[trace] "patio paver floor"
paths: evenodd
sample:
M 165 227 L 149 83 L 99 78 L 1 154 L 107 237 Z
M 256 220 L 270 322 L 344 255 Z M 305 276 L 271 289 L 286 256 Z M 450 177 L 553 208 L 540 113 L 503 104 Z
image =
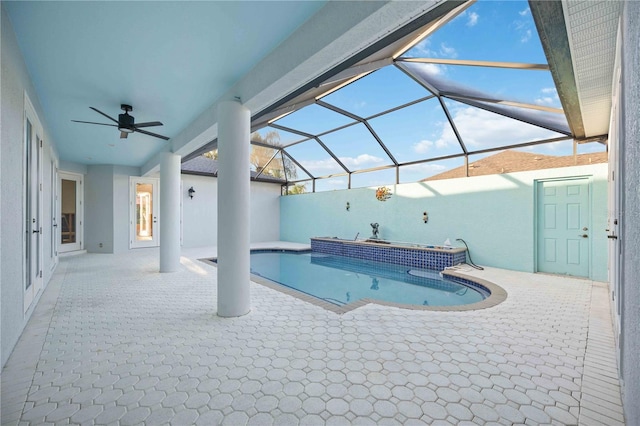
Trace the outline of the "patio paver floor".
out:
M 515 424 L 623 424 L 623 419 L 606 285 L 587 280 L 493 269 L 463 271 L 501 285 L 509 294 L 506 301 L 490 309 L 461 312 L 414 311 L 372 304 L 339 315 L 257 284 L 252 284 L 252 312 L 244 317 L 225 319 L 216 316 L 215 267 L 183 256 L 181 272 L 158 274 L 158 250 L 145 248 L 120 255 L 89 254 L 63 259 L 2 374 L 2 424 L 259 424 Z

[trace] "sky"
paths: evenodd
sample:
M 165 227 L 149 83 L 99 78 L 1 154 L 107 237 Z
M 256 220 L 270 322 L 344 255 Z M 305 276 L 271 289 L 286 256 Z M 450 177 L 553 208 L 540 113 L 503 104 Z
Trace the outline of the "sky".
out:
M 527 1 L 500 1 L 480 0 L 404 54 L 403 57 L 478 60 L 546 64 L 546 59 L 538 37 Z M 441 90 L 481 92 L 493 98 L 562 109 L 550 72 L 544 71 L 411 63 L 407 67 L 418 70 L 435 86 Z M 437 98 L 432 98 L 367 121 L 394 157 L 400 163 L 444 156 L 463 152 Z M 382 68 L 321 99 L 364 119 L 400 105 L 430 96 L 430 92 L 393 65 Z M 563 136 L 558 133 L 470 106 L 447 98 L 445 102 L 468 152 Z M 392 165 L 392 161 L 364 124 L 357 124 L 319 137 L 348 169 L 355 170 Z M 276 124 L 316 135 L 355 122 L 349 118 L 314 104 L 281 118 Z M 313 139 L 286 148 L 287 152 L 316 177 L 344 172 L 343 168 Z M 400 167 L 400 182 L 416 181 L 464 164 L 463 158 Z M 352 187 L 387 185 L 395 183 L 395 168 L 352 175 Z M 571 140 L 522 149 L 530 152 L 553 155 L 570 155 L 573 149 Z M 346 189 L 348 177 L 316 180 L 316 190 Z M 281 143 L 285 145 L 305 138 L 280 131 Z M 580 152 L 603 151 L 604 147 L 600 144 L 580 145 Z M 555 113 L 535 111 L 537 115 L 562 121 L 563 117 Z M 297 180 L 308 176 L 298 168 Z M 478 159 L 485 155 L 470 156 L 470 162 Z M 261 133 L 274 129 L 264 128 Z

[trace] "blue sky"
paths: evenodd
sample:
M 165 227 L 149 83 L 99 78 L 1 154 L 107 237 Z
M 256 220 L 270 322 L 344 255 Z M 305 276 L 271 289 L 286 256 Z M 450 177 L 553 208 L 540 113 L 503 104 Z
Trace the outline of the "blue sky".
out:
M 545 64 L 546 60 L 526 1 L 481 1 L 472 5 L 463 13 L 408 51 L 403 57 L 477 60 Z M 436 97 L 368 121 L 371 126 L 399 163 L 437 157 L 463 152 Z M 561 105 L 550 72 L 452 65 L 417 64 L 439 90 L 463 86 L 496 98 L 561 109 Z M 323 101 L 365 118 L 397 106 L 429 96 L 429 92 L 395 66 L 387 66 L 325 97 Z M 444 101 L 468 150 L 472 151 L 556 137 L 560 134 L 451 100 Z M 393 164 L 364 125 L 359 124 L 319 137 L 350 170 L 357 170 Z M 313 134 L 319 134 L 354 121 L 317 105 L 311 105 L 278 120 L 277 124 Z M 286 150 L 316 177 L 344 171 L 313 139 L 291 147 Z M 400 169 L 400 182 L 416 181 L 463 164 L 463 158 L 422 164 Z M 352 187 L 392 184 L 395 180 L 395 169 L 352 175 Z M 572 153 L 572 142 L 568 141 L 525 149 L 531 152 L 554 155 L 568 155 Z M 316 182 L 316 190 L 345 189 L 348 181 L 345 176 Z M 601 144 L 587 144 L 580 147 L 581 152 L 603 151 Z M 301 139 L 296 135 L 283 134 L 280 139 L 284 145 Z M 557 117 L 551 112 L 538 113 Z M 481 156 L 473 156 L 469 161 L 476 160 Z

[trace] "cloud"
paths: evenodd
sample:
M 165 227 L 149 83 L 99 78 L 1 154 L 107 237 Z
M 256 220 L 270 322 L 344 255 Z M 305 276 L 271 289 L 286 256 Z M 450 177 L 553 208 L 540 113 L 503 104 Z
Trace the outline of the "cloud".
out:
M 299 160 L 300 164 L 311 173 L 317 176 L 339 173 L 344 173 L 344 171 L 331 157 L 323 160 Z M 359 170 L 377 166 L 384 162 L 382 158 L 366 154 L 362 154 L 356 157 L 339 157 L 340 161 L 350 170 Z
M 526 124 L 513 119 L 470 107 L 462 107 L 454 111 L 453 118 L 465 144 L 470 150 L 474 150 L 520 143 L 550 138 L 556 136 L 554 132 L 535 126 Z M 446 142 L 452 139 L 457 143 L 451 129 L 446 129 L 442 132 L 441 139 Z
M 455 48 L 447 45 L 445 43 L 441 43 L 440 48 L 440 54 L 445 57 L 452 58 L 456 58 L 457 56 L 457 52 Z
M 441 75 L 446 73 L 446 67 L 442 65 L 434 64 L 424 64 L 423 63 L 422 68 L 427 74 L 434 76 Z
M 455 123 L 467 148 L 471 150 L 478 150 L 550 138 L 558 135 L 553 132 L 506 117 L 483 110 L 470 107 L 462 106 L 451 111 Z M 425 158 L 436 156 L 446 148 L 459 145 L 458 141 L 448 122 L 444 121 L 439 123 L 438 137 L 433 140 L 422 140 L 412 145 L 413 151 Z
M 478 21 L 479 17 L 479 16 L 476 12 L 472 12 L 468 14 L 467 26 L 470 27 L 472 27 L 476 25 Z
M 428 153 L 433 146 L 434 146 L 434 142 L 429 140 L 421 140 L 421 141 L 414 144 L 413 143 L 413 148 L 415 152 L 421 154 Z
M 432 57 L 437 56 L 437 52 L 433 51 L 430 47 L 431 43 L 430 39 L 426 38 L 413 47 L 411 50 L 415 52 L 418 56 L 425 57 Z
M 523 10 L 518 12 L 520 16 L 525 16 L 529 14 L 530 12 L 530 8 L 528 7 Z
M 445 165 L 432 162 L 424 163 L 405 167 L 405 170 L 410 167 L 412 171 L 418 171 L 427 173 L 434 174 L 441 172 L 450 168 Z
M 547 88 L 543 88 L 539 91 L 543 94 L 537 97 L 534 102 L 539 105 L 545 105 L 560 106 L 559 101 L 559 97 L 556 88 L 551 87 Z
M 454 47 L 450 46 L 445 43 L 442 43 L 434 50 L 431 45 L 431 42 L 428 38 L 423 40 L 413 47 L 410 51 L 412 57 L 441 58 L 443 57 L 448 58 L 456 58 L 458 55 L 457 51 Z M 434 74 L 441 74 L 443 70 L 441 69 L 434 69 Z
M 352 170 L 357 169 L 361 169 L 378 165 L 384 161 L 382 158 L 374 156 L 367 154 L 362 154 L 356 157 L 339 157 L 340 161 L 348 168 Z
M 334 160 L 330 158 L 323 160 L 299 160 L 300 164 L 307 170 L 314 175 L 317 176 L 344 172 Z
M 555 100 L 551 97 L 541 97 L 536 99 L 535 98 L 535 103 L 539 105 L 550 105 L 554 104 Z
M 532 26 L 530 20 L 521 20 L 517 19 L 512 22 L 511 26 L 515 31 L 516 35 L 520 38 L 520 43 L 527 43 L 531 39 L 533 35 Z
M 416 181 L 422 179 L 427 176 L 431 176 L 452 168 L 458 166 L 452 164 L 449 162 L 444 164 L 433 162 L 426 163 L 423 163 L 406 166 L 401 167 L 400 172 L 402 181 L 406 182 L 411 181 Z

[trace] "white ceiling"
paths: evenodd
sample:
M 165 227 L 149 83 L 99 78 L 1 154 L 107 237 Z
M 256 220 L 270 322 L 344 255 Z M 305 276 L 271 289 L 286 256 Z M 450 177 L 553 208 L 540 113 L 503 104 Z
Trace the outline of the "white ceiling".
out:
M 126 139 L 120 139 L 117 128 L 74 123 L 70 120 L 91 121 L 109 123 L 107 119 L 88 108 L 94 107 L 117 119 L 121 103 L 131 104 L 136 122 L 161 121 L 164 126 L 145 129 L 172 138 L 181 132 L 224 93 L 307 20 L 324 6 L 324 1 L 183 2 L 176 1 L 156 2 L 151 1 L 133 2 L 108 1 L 94 2 L 60 2 L 2 1 L 3 8 L 8 14 L 45 115 L 42 119 L 50 131 L 61 159 L 82 164 L 108 164 L 141 166 L 168 142 L 135 132 Z
M 577 89 L 586 138 L 608 134 L 612 92 L 612 79 L 616 53 L 616 35 L 623 2 L 611 0 L 578 2 L 563 0 L 563 6 Z

